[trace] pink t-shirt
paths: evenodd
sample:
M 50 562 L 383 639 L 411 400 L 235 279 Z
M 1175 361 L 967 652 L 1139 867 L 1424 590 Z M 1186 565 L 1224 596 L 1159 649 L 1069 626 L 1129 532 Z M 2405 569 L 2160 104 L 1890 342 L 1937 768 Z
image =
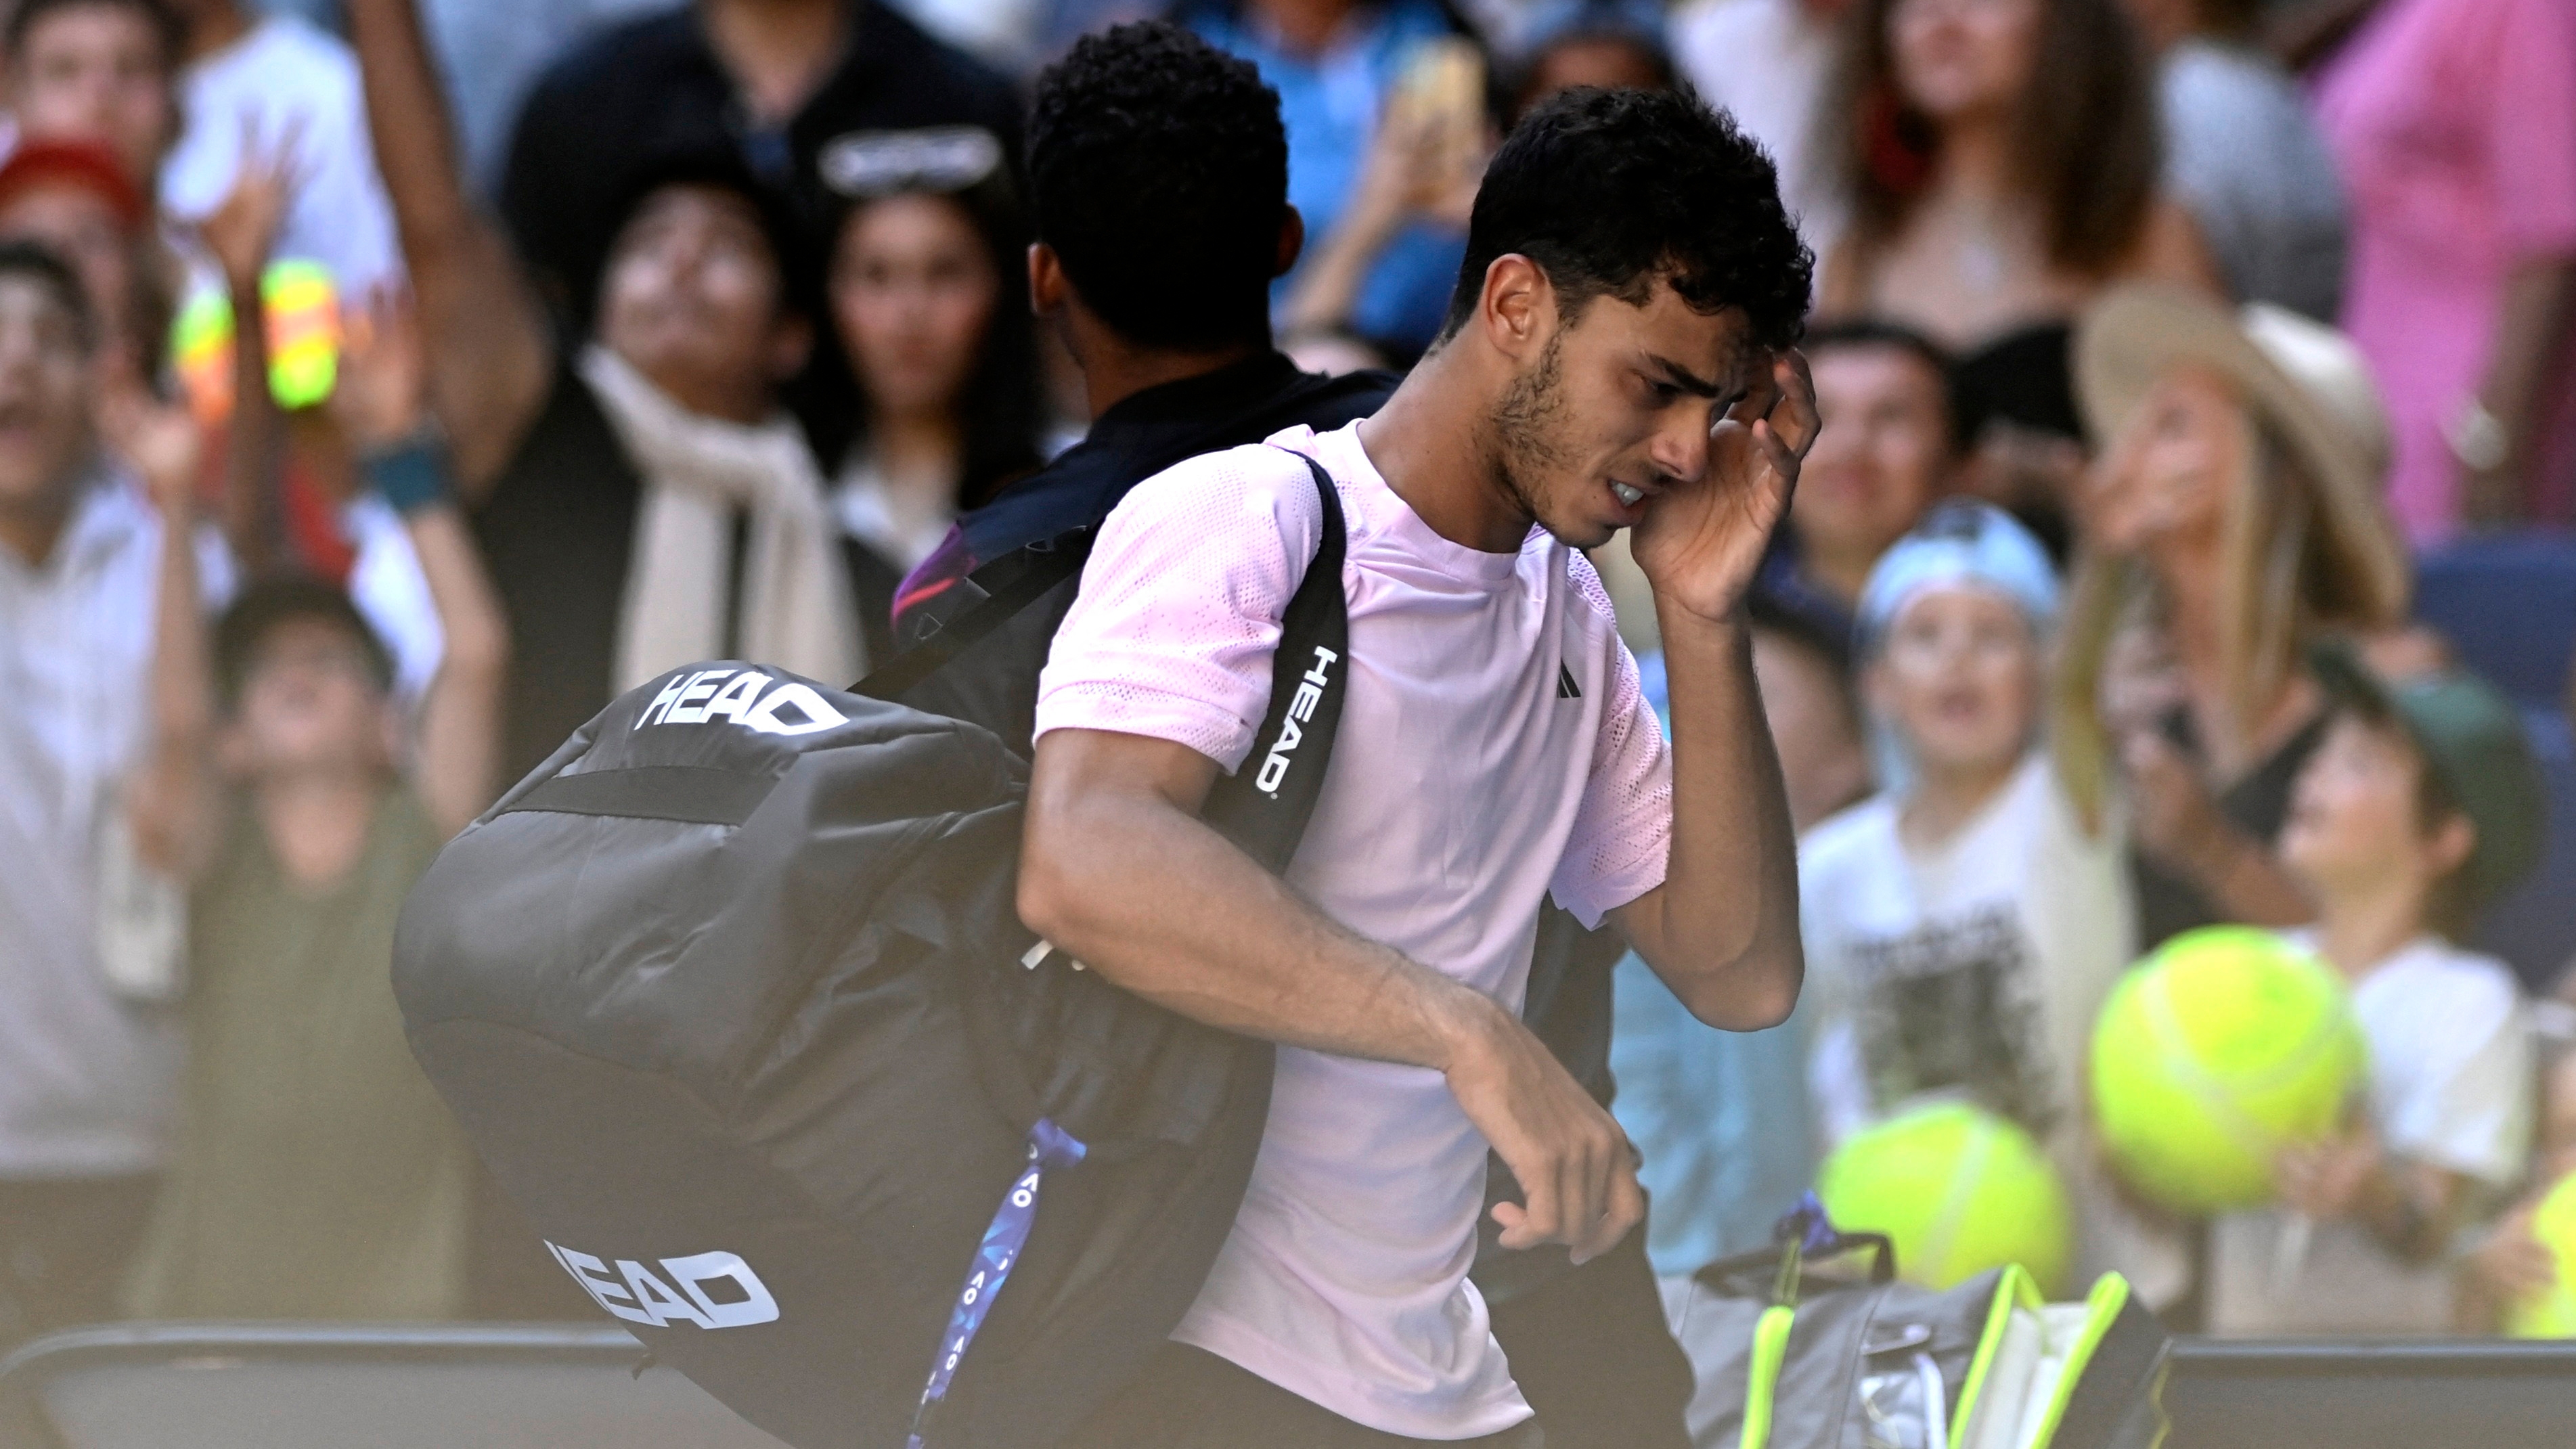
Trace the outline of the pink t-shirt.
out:
M 1535 529 L 1517 554 L 1484 553 L 1440 538 L 1386 485 L 1350 427 L 1319 435 L 1299 426 L 1259 445 L 1193 458 L 1137 486 L 1106 522 L 1041 680 L 1036 733 L 1075 727 L 1171 739 L 1237 769 L 1264 713 L 1281 612 L 1320 541 L 1321 508 L 1309 470 L 1281 447 L 1310 452 L 1335 477 L 1348 526 L 1349 688 L 1319 806 L 1287 878 L 1327 915 L 1519 1009 L 1540 905 L 1547 893 L 1589 925 L 1663 881 L 1671 829 L 1670 757 L 1592 567 L 1579 554 Z M 1488 1148 L 1435 1071 L 1281 1047 L 1264 1140 L 1234 1230 L 1176 1337 L 1363 1425 L 1410 1437 L 1453 1440 L 1498 1432 L 1528 1417 L 1469 1273 Z
M 2485 380 L 2510 271 L 2521 261 L 2576 255 L 2576 5 L 2566 0 L 2385 0 L 2322 76 L 2317 93 L 2319 118 L 2351 198 L 2352 240 L 2342 324 L 2365 354 L 2391 415 L 2394 449 L 2389 501 L 2408 538 L 2420 544 L 2440 541 L 2458 526 L 2460 471 L 2443 432 Z M 2576 466 L 2576 368 L 2547 370 L 2536 421 L 2547 491 L 2534 502 L 2544 517 L 2567 518 L 2566 477 Z

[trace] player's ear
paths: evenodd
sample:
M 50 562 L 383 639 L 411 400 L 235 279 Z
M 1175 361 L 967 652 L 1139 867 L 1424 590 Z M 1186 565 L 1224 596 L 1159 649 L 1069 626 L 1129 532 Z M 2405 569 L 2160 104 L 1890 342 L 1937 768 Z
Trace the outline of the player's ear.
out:
M 1477 320 L 1491 345 L 1515 359 L 1523 359 L 1541 347 L 1556 322 L 1556 299 L 1552 284 L 1544 271 L 1529 257 L 1510 252 L 1489 263 L 1480 296 Z
M 1272 275 L 1274 279 L 1286 275 L 1296 264 L 1302 253 L 1306 237 L 1305 226 L 1302 215 L 1294 205 L 1284 205 Z

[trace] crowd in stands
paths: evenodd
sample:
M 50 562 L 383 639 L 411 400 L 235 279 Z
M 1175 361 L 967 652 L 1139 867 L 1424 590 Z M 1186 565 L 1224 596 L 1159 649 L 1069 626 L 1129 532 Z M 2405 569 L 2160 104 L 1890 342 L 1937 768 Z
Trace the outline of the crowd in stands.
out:
M 1484 164 L 1522 112 L 1568 87 L 1695 87 L 1763 144 L 1817 268 L 1805 348 L 1825 424 L 1750 607 L 1758 679 L 1800 837 L 1807 994 L 1787 1024 L 1746 1035 L 1705 1028 L 1613 941 L 1593 953 L 1608 1002 L 1595 1081 L 1644 1155 L 1652 1264 L 1667 1276 L 1761 1245 L 1835 1142 L 1925 1094 L 1966 1094 L 2031 1130 L 2074 1190 L 2083 1263 L 2122 1269 L 2174 1323 L 2223 1333 L 2486 1332 L 2556 1270 L 2529 1226 L 2537 1197 L 2576 1165 L 2576 393 L 2576 11 L 2553 0 L 1681 0 L 346 0 L 308 15 L 231 0 L 13 0 L 0 40 L 0 1346 L 90 1319 L 587 1317 L 410 1062 L 386 973 L 400 903 L 437 850 L 618 693 L 696 658 L 751 657 L 839 685 L 933 631 L 979 566 L 1102 516 L 1139 479 L 1196 453 L 1368 415 L 1442 333 Z M 2346 1131 L 2280 1162 L 2278 1205 L 2191 1223 L 2144 1204 L 2105 1164 L 2086 1124 L 2086 1042 L 2111 984 L 2162 941 L 2218 921 L 2285 929 L 2347 979 L 2373 1064 Z M 1277 109 L 1174 140 L 1154 86 L 1192 83 L 1187 36 L 1257 67 Z M 1665 708 L 1652 605 L 1620 541 L 1594 558 L 1657 708 Z M 2498 611 L 2516 620 L 2513 662 L 2429 621 Z M 1140 19 L 1133 74 L 1075 39 Z M 1494 1326 L 1523 1366 L 1499 1270 Z

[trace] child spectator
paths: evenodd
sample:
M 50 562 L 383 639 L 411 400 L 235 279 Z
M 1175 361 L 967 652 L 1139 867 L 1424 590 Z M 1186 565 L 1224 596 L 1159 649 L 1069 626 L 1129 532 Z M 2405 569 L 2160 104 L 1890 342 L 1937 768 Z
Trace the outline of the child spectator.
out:
M 162 160 L 180 132 L 179 106 L 174 83 L 186 47 L 186 27 L 163 0 L 20 0 L 6 23 L 8 101 L 21 137 L 92 140 L 110 147 L 131 179 L 144 184 L 158 177 Z
M 2221 1216 L 2211 1226 L 2208 1323 L 2215 1334 L 2441 1334 L 2454 1324 L 2454 1236 L 2521 1179 L 2532 1126 L 2533 1060 L 2528 1017 L 2509 967 L 2456 945 L 2480 907 L 2537 863 L 2543 785 L 2513 707 L 2480 680 L 2450 672 L 2391 684 L 2373 673 L 2349 647 L 2330 643 L 2314 652 L 2314 668 L 2334 701 L 2324 740 L 2297 779 L 2280 855 L 2319 903 L 2317 925 L 2294 935 L 2344 977 L 2369 1051 L 2369 1077 L 2356 1122 L 2334 1141 L 2281 1154 L 2278 1205 Z
M 175 987 L 184 922 L 173 880 L 188 871 L 202 830 L 207 722 L 201 579 L 220 581 L 221 552 L 193 518 L 195 436 L 185 417 L 125 404 L 96 419 L 91 403 L 96 323 L 77 275 L 51 251 L 23 242 L 0 242 L 0 412 L 11 424 L 0 444 L 0 673 L 9 701 L 0 714 L 0 990 L 0 1343 L 110 1314 L 112 1288 L 148 1209 L 161 1159 L 178 1043 L 164 1004 Z M 102 422 L 130 462 L 110 462 L 101 449 Z
M 454 504 L 434 492 L 410 494 L 406 521 L 436 602 L 446 648 L 412 729 L 393 698 L 393 659 L 340 589 L 291 576 L 254 586 L 225 613 L 214 642 L 220 705 L 219 756 L 238 798 L 195 894 L 186 1018 L 189 1046 L 177 1145 L 139 1257 L 129 1307 L 141 1317 L 411 1320 L 460 1316 L 466 1307 L 468 1212 L 474 1179 L 469 1147 L 409 1054 L 389 978 L 393 927 L 405 897 L 440 847 L 493 797 L 505 631 Z
M 1815 1037 L 1810 1078 L 1828 1144 L 1927 1094 L 1963 1094 L 2020 1123 L 2049 1148 L 2079 1200 L 2084 1264 L 2134 1269 L 2150 1302 L 2179 1289 L 2169 1266 L 2143 1256 L 2127 1218 L 2107 1192 L 2090 1191 L 2080 1107 L 2087 1043 L 2102 1000 L 2132 954 L 2116 836 L 2087 834 L 2057 787 L 2039 739 L 2044 663 L 2057 613 L 2057 588 L 2047 557 L 2028 532 L 1991 505 L 1959 500 L 1940 505 L 1879 561 L 1860 600 L 1862 684 L 1885 760 L 1903 772 L 1876 797 L 1818 826 L 1801 843 L 1802 918 Z

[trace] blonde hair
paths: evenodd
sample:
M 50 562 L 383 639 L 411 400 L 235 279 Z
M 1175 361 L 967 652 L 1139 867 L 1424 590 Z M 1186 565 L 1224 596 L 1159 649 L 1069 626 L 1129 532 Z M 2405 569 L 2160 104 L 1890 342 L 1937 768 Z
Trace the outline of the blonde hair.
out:
M 2302 650 L 2319 633 L 2335 629 L 2372 630 L 2395 626 L 2407 613 L 2407 583 L 2359 541 L 2359 531 L 2384 529 L 2379 518 L 2349 517 L 2273 426 L 2240 399 L 2240 419 L 2250 435 L 2245 478 L 2228 492 L 2220 539 L 2219 656 L 2225 706 L 2239 730 L 2248 734 L 2303 666 Z M 2063 785 L 2087 831 L 2099 832 L 2111 793 L 2114 746 L 2101 715 L 2100 684 L 2112 641 L 2124 626 L 2171 611 L 2161 586 L 2138 559 L 2089 553 L 2079 563 L 2067 614 L 2052 709 L 2055 756 Z

